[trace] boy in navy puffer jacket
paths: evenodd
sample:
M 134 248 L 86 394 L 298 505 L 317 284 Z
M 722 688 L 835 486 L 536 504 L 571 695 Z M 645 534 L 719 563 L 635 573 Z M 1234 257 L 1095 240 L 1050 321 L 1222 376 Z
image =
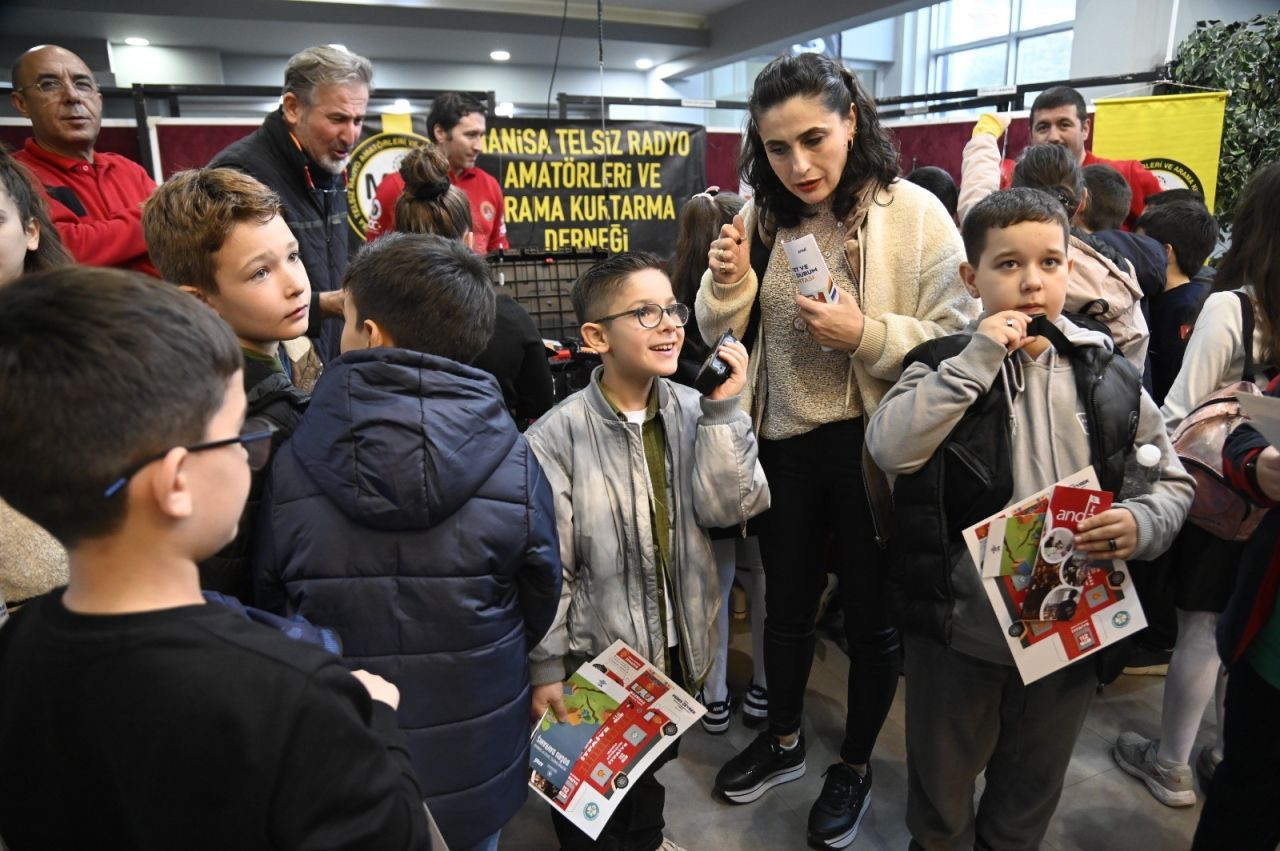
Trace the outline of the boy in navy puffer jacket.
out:
M 527 792 L 530 693 L 527 655 L 550 626 L 559 600 L 561 570 L 550 488 L 541 468 L 508 414 L 498 385 L 490 375 L 466 365 L 485 346 L 492 332 L 495 298 L 485 263 L 460 243 L 429 235 L 391 234 L 366 247 L 347 269 L 343 352 L 317 383 L 308 413 L 274 463 L 256 566 L 261 604 L 339 631 L 350 663 L 381 674 L 402 690 L 399 718 L 430 810 L 452 849 L 494 848 L 499 830 L 524 802 Z

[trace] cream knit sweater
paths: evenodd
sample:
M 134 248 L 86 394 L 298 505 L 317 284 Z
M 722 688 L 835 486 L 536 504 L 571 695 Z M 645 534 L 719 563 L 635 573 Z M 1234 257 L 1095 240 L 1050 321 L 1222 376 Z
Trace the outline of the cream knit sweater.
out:
M 926 190 L 900 179 L 876 194 L 859 235 L 860 258 L 845 257 L 850 267 L 857 258 L 859 302 L 866 319 L 862 339 L 856 351 L 844 355 L 849 361 L 848 381 L 856 384 L 857 398 L 850 410 L 831 417 L 830 422 L 873 412 L 880 399 L 901 373 L 903 356 L 924 340 L 961 331 L 979 311 L 979 303 L 965 292 L 957 271 L 965 256 L 959 233 L 940 202 Z M 730 285 L 716 284 L 709 270 L 703 276 L 695 306 L 699 328 L 710 345 L 727 327 L 743 334 L 760 284 L 754 271 L 749 269 L 742 279 Z M 820 423 L 807 423 L 807 428 L 794 432 L 795 422 L 769 423 L 769 398 L 781 393 L 792 399 L 816 390 L 804 385 L 802 372 L 784 385 L 772 383 L 768 373 L 769 321 L 761 321 L 765 332 L 759 335 L 751 355 L 750 375 L 742 403 L 755 417 L 756 427 L 766 434 L 802 433 Z M 755 207 L 749 202 L 742 211 L 749 241 L 758 237 Z M 833 388 L 821 388 L 824 396 Z

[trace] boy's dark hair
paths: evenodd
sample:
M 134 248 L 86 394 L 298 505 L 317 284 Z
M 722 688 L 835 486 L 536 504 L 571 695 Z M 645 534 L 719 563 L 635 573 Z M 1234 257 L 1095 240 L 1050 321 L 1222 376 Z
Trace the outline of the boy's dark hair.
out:
M 653 254 L 643 251 L 616 254 L 592 266 L 575 281 L 572 290 L 572 301 L 579 323 L 583 324 L 598 318 L 607 310 L 609 301 L 621 291 L 632 274 L 647 269 L 662 269 L 661 262 Z
M 455 92 L 440 94 L 433 102 L 426 119 L 428 137 L 434 140 L 434 129 L 438 125 L 448 134 L 466 115 L 474 113 L 487 114 L 485 106 L 473 96 Z
M 1081 214 L 1083 226 L 1090 231 L 1110 230 L 1120 228 L 1128 214 L 1132 197 L 1132 190 L 1122 175 L 1111 166 L 1099 162 L 1083 167 L 1082 172 L 1088 194 L 1087 202 Z
M 203 441 L 210 420 L 225 404 L 228 380 L 242 365 L 241 350 L 230 328 L 207 307 L 175 287 L 137 273 L 111 269 L 72 266 L 28 275 L 0 290 L 0 470 L 0 496 L 67 546 L 113 532 L 123 520 L 127 503 L 123 496 L 103 497 L 107 488 L 132 466 L 175 447 Z
M 27 252 L 24 260 L 23 273 L 30 273 L 58 267 L 73 262 L 72 257 L 63 244 L 59 233 L 52 223 L 43 196 L 37 188 L 38 182 L 27 168 L 13 158 L 7 148 L 0 144 L 0 186 L 13 202 L 23 229 L 29 228 L 33 219 L 39 226 L 39 244 L 36 250 Z
M 907 180 L 926 189 L 938 198 L 951 216 L 955 218 L 958 207 L 958 188 L 955 181 L 947 170 L 934 166 L 923 166 L 915 169 L 906 176 Z
M 449 163 L 443 152 L 435 144 L 429 143 L 411 151 L 402 162 L 399 172 L 405 181 L 405 188 L 395 205 L 395 222 L 397 230 L 408 233 L 432 233 L 452 239 L 462 239 L 473 226 L 470 201 L 462 190 L 452 185 L 448 178 Z
M 1053 110 L 1065 105 L 1072 105 L 1076 107 L 1078 117 L 1081 125 L 1087 120 L 1088 116 L 1087 106 L 1084 98 L 1077 90 L 1068 86 L 1054 86 L 1044 91 L 1034 100 L 1030 112 L 1030 118 L 1033 125 L 1036 113 L 1041 110 Z
M 1170 245 L 1177 267 L 1188 277 L 1195 275 L 1202 267 L 1216 245 L 1219 231 L 1217 222 L 1201 200 L 1185 200 L 1159 204 L 1154 207 L 1148 206 L 1136 223 L 1136 229 L 1161 243 Z
M 1154 206 L 1167 203 L 1190 201 L 1205 206 L 1204 196 L 1199 192 L 1186 188 L 1174 188 L 1155 193 L 1146 197 L 1144 201 L 1144 209 L 1148 209 Z
M 830 58 L 812 52 L 797 56 L 782 55 L 770 62 L 756 77 L 748 103 L 746 138 L 739 161 L 740 176 L 755 189 L 755 202 L 765 219 L 783 227 L 794 227 L 808 214 L 807 205 L 781 182 L 770 163 L 757 125 L 764 113 L 796 96 L 818 98 L 826 109 L 843 117 L 848 115 L 852 104 L 856 109 L 856 130 L 841 178 L 832 194 L 832 208 L 837 218 L 842 220 L 852 209 L 864 184 L 873 180 L 877 189 L 889 186 L 900 174 L 898 154 L 889 134 L 881 124 L 874 101 L 858 81 L 854 73 Z
M 487 264 L 460 242 L 432 234 L 391 233 L 365 246 L 349 264 L 342 283 L 353 303 L 358 323 L 371 319 L 390 334 L 396 347 L 469 363 L 485 348 L 493 334 L 496 298 Z
M 1012 186 L 1040 189 L 1057 198 L 1065 210 L 1069 221 L 1077 213 L 1083 193 L 1084 180 L 1081 168 L 1069 150 L 1061 145 L 1047 143 L 1026 147 L 1013 171 Z
M 962 228 L 962 235 L 968 263 L 975 268 L 979 266 L 982 254 L 986 246 L 988 233 L 993 229 L 1005 228 L 1024 222 L 1040 222 L 1061 225 L 1063 232 L 1064 251 L 1068 241 L 1069 223 L 1062 204 L 1050 194 L 1042 190 L 1022 187 L 995 192 L 976 205 L 965 218 Z
M 193 286 L 207 293 L 217 294 L 215 254 L 238 224 L 247 222 L 262 225 L 283 212 L 279 196 L 252 176 L 238 170 L 224 167 L 195 169 L 179 172 L 163 183 L 145 203 L 141 222 L 150 257 L 163 277 L 172 283 Z

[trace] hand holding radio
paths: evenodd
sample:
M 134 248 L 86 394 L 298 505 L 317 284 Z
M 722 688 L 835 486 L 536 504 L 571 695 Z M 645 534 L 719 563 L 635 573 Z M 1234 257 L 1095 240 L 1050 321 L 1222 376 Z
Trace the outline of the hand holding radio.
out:
M 694 386 L 700 392 L 714 400 L 731 398 L 740 394 L 745 384 L 748 361 L 748 354 L 745 348 L 733 335 L 732 328 L 723 333 L 712 348 L 711 352 L 695 379 Z

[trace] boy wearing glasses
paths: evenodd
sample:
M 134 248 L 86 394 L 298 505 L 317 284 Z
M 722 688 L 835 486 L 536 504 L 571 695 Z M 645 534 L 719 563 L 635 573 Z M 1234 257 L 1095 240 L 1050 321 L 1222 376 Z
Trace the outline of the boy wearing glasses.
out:
M 348 661 L 394 680 L 403 693 L 399 717 L 426 801 L 451 850 L 496 849 L 499 831 L 527 798 L 530 694 L 528 654 L 552 624 L 560 594 L 560 563 L 550 490 L 541 468 L 514 424 L 494 377 L 468 364 L 485 348 L 494 330 L 495 294 L 487 264 L 461 242 L 433 235 L 392 233 L 366 246 L 347 267 L 344 280 L 346 313 L 341 355 L 330 364 L 301 423 L 272 465 L 255 564 L 261 606 L 338 630 Z
M 174 175 L 156 191 L 143 210 L 142 224 L 152 256 L 165 279 L 176 284 L 215 311 L 234 331 L 244 358 L 243 384 L 248 404 L 247 415 L 257 430 L 275 428 L 274 444 L 278 447 L 293 431 L 307 405 L 308 396 L 292 384 L 281 342 L 303 336 L 307 330 L 311 291 L 296 239 L 282 216 L 279 197 L 256 179 L 231 168 L 189 170 Z M 264 475 L 255 475 L 237 538 L 200 564 L 202 588 L 234 596 L 249 604 L 254 598 L 249 562 Z
M 52 533 L 69 550 L 70 584 L 21 608 L 0 633 L 0 747 L 10 768 L 0 773 L 0 832 L 11 851 L 122 844 L 143 849 L 430 848 L 425 809 L 393 715 L 399 694 L 391 684 L 363 671 L 352 674 L 331 654 L 256 624 L 222 606 L 203 604 L 195 563 L 233 538 L 251 480 L 243 446 L 263 444 L 241 432 L 245 409 L 240 350 L 231 332 L 206 309 L 168 285 L 118 270 L 75 267 L 28 275 L 0 292 L 0 497 Z M 68 817 L 66 800 L 76 800 L 76 816 Z
M 584 343 L 600 354 L 602 361 L 587 386 L 538 420 L 526 434 L 552 485 L 564 574 L 560 607 L 550 633 L 532 654 L 533 716 L 540 717 L 549 707 L 564 721 L 563 680 L 580 664 L 621 638 L 692 693 L 705 680 L 714 654 L 716 613 L 722 601 L 712 543 L 706 529 L 742 524 L 768 507 L 769 499 L 750 419 L 737 405 L 749 363 L 746 349 L 737 341 L 724 344 L 718 354 L 731 370 L 726 381 L 705 397 L 666 378 L 675 372 L 690 309 L 677 301 L 657 259 L 647 253 L 623 253 L 595 265 L 575 283 L 572 296 Z M 676 847 L 662 837 L 665 791 L 654 775 L 664 759 L 660 758 L 631 788 L 595 843 L 558 814 L 552 816 L 562 849 L 621 848 L 643 851 Z M 675 757 L 675 744 L 663 756 Z

